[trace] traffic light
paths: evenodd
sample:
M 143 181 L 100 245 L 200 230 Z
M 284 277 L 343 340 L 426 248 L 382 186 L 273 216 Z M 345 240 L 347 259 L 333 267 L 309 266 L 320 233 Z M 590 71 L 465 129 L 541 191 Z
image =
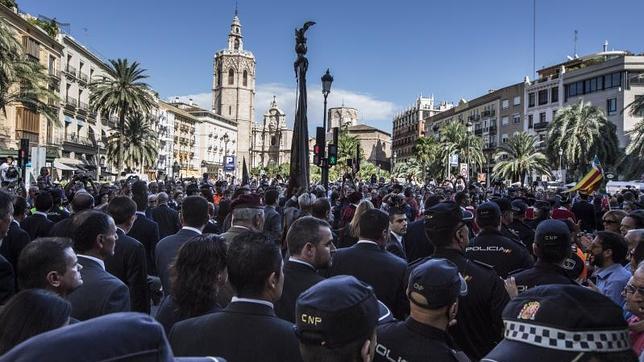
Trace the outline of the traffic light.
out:
M 316 127 L 316 143 L 314 146 L 314 164 L 318 166 L 322 165 L 322 159 L 324 156 L 325 136 L 325 132 L 323 127 Z
M 24 166 L 28 163 L 29 153 L 29 139 L 24 138 L 20 140 L 20 147 L 18 151 L 18 165 L 19 167 L 24 169 L 25 167 Z
M 355 165 L 356 172 L 359 172 L 360 170 L 361 157 L 360 154 L 360 145 L 358 145 L 356 149 L 356 167 Z
M 337 164 L 337 157 L 338 149 L 336 144 L 329 144 L 328 147 L 328 166 L 332 166 Z

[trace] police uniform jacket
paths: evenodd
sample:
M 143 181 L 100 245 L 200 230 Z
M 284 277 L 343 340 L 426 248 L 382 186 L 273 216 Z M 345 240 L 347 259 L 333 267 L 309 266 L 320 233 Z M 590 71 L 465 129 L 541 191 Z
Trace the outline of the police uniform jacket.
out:
M 408 225 L 407 232 L 404 239 L 405 241 L 405 250 L 408 261 L 412 262 L 418 259 L 430 256 L 434 251 L 434 246 L 428 238 L 425 231 L 425 221 L 424 218 L 413 222 Z
M 523 244 L 517 241 L 507 238 L 498 230 L 482 230 L 470 243 L 466 250 L 466 256 L 492 266 L 500 277 L 506 278 L 510 272 L 531 267 L 533 263 L 532 258 Z
M 407 265 L 406 261 L 388 252 L 375 243 L 358 241 L 354 246 L 337 250 L 333 257 L 333 263 L 329 270 L 329 276 L 342 275 L 350 275 L 372 286 L 378 299 L 390 309 L 396 318 L 403 319 L 408 312 L 409 304 L 405 293 L 407 282 Z
M 470 361 L 463 352 L 457 351 L 451 338 L 447 332 L 431 326 L 423 324 L 411 318 L 408 318 L 404 321 L 397 321 L 380 325 L 377 330 L 377 340 L 378 344 L 376 348 L 374 362 L 404 361 L 411 362 L 422 362 L 426 361 L 445 362 L 455 362 Z
M 233 301 L 223 311 L 185 320 L 175 324 L 170 333 L 169 339 L 173 351 L 176 356 L 219 356 L 224 358 L 228 361 L 243 362 L 282 362 L 301 361 L 299 350 L 299 344 L 292 324 L 277 317 L 270 306 L 253 302 Z
M 131 311 L 150 314 L 150 298 L 147 280 L 146 253 L 143 245 L 135 239 L 126 235 L 122 229 L 117 228 L 118 239 L 116 240 L 115 251 L 113 255 L 105 259 L 106 270 L 127 285 L 129 289 L 131 302 Z
M 441 248 L 436 250 L 432 258 L 444 258 L 453 262 L 467 283 L 468 287 L 468 294 L 459 298 L 459 304 L 457 317 L 458 323 L 449 330 L 450 335 L 454 337 L 456 343 L 472 360 L 479 360 L 492 350 L 499 341 L 503 339 L 503 324 L 501 316 L 504 308 L 510 299 L 503 282 L 498 276 L 492 267 L 478 261 L 469 259 L 459 250 Z M 420 263 L 431 258 L 425 258 L 414 263 L 409 267 L 411 268 Z
M 534 235 L 535 233 L 533 229 L 528 226 L 525 222 L 516 219 L 507 227 L 516 234 L 517 234 L 522 243 L 525 245 L 529 253 L 532 254 L 533 250 L 532 251 L 532 246 L 534 242 Z
M 511 274 L 515 279 L 518 290 L 520 293 L 537 286 L 551 284 L 577 284 L 575 281 L 568 277 L 565 270 L 561 266 L 550 263 L 544 262 L 538 260 L 533 267 Z
M 128 287 L 117 278 L 103 269 L 101 265 L 97 262 L 78 254 L 78 262 L 83 266 L 80 272 L 83 282 L 81 286 L 68 295 L 68 299 L 72 306 L 71 316 L 76 319 L 82 321 L 107 314 L 119 312 L 126 312 L 130 311 L 130 297 Z
M 275 303 L 275 314 L 280 318 L 293 323 L 295 318 L 295 307 L 296 301 L 301 293 L 324 279 L 322 276 L 320 276 L 312 266 L 299 261 L 288 260 L 284 265 L 283 271 L 284 273 L 284 282 L 282 294 L 280 300 Z

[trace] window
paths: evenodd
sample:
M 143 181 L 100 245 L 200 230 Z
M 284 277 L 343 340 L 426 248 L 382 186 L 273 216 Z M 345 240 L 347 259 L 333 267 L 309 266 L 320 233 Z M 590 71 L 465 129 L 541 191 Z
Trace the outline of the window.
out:
M 612 74 L 612 87 L 617 87 L 621 86 L 621 73 L 617 72 Z
M 517 106 L 521 104 L 521 98 L 520 96 L 515 96 L 517 97 L 514 97 L 513 103 L 516 107 Z
M 276 142 L 276 138 L 275 136 L 271 136 L 271 146 L 275 146 Z
M 507 143 L 508 139 L 508 135 L 507 134 L 503 134 L 502 137 L 502 143 Z
M 509 100 L 505 99 L 502 102 L 502 109 L 506 109 L 509 108 Z
M 640 109 L 640 111 L 635 114 L 637 116 L 644 117 L 644 109 Z M 644 95 L 635 95 L 634 100 L 637 101 L 644 97 Z
M 239 39 L 235 39 L 234 42 L 234 49 L 237 50 L 239 49 L 239 45 L 240 45 Z
M 539 105 L 543 105 L 548 103 L 548 91 L 546 90 L 540 90 L 538 93 L 538 103 Z
M 518 114 L 514 114 L 513 117 L 513 124 L 519 124 L 521 120 L 520 115 Z
M 546 122 L 546 112 L 541 112 L 539 115 L 539 122 L 542 123 Z
M 55 59 L 51 54 L 49 57 L 48 68 L 50 76 L 51 75 L 55 75 L 56 68 L 55 63 Z
M 509 123 L 509 118 L 507 116 L 503 116 L 505 117 L 502 117 L 501 121 L 502 125 L 508 125 Z
M 243 86 L 247 86 L 248 84 L 248 75 L 247 70 L 244 70 L 243 73 Z
M 609 98 L 611 99 L 607 99 L 607 113 L 608 115 L 612 115 L 616 113 L 617 111 L 617 99 L 615 98 Z
M 532 129 L 533 127 L 533 115 L 531 114 L 529 115 L 528 116 L 528 129 Z
M 233 68 L 230 68 L 228 74 L 228 84 L 230 85 L 234 84 L 234 72 Z
M 229 105 L 229 115 L 233 114 L 232 113 L 232 106 Z
M 531 93 L 529 93 L 529 96 L 528 107 L 534 107 L 535 105 L 535 93 L 533 92 Z
M 551 88 L 551 103 L 552 103 L 558 102 L 558 87 L 555 87 Z

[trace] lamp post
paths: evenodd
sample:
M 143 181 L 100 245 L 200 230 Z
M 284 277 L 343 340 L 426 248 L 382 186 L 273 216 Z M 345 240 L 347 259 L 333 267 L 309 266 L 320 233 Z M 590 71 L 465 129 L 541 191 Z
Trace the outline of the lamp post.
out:
M 393 154 L 393 164 L 391 166 L 391 170 L 392 176 L 394 172 L 394 168 L 396 164 L 397 155 L 397 151 L 394 151 Z
M 328 171 L 329 167 L 327 158 L 326 157 L 326 143 L 327 121 L 327 98 L 331 90 L 333 79 L 328 68 L 325 74 L 321 77 L 322 87 L 322 93 L 324 97 L 324 105 L 323 124 L 324 134 L 321 153 L 321 180 L 325 190 L 328 190 Z
M 467 156 L 466 160 L 468 171 L 467 177 L 467 181 L 470 181 L 470 170 L 471 172 L 470 163 L 470 150 L 470 136 L 468 133 L 467 137 L 467 151 L 466 149 Z M 469 133 L 470 126 L 471 128 L 473 124 L 472 123 L 468 121 L 466 124 L 467 130 Z
M 559 169 L 559 173 L 560 181 L 563 181 L 565 184 L 565 180 L 563 176 L 562 158 L 563 154 L 563 150 L 561 149 L 559 149 Z

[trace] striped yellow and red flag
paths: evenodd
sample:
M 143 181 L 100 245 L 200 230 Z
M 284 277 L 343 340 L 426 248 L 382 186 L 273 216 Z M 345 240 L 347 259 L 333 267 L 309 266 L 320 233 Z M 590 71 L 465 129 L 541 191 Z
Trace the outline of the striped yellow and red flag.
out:
M 603 178 L 603 171 L 599 160 L 597 156 L 595 156 L 591 163 L 592 169 L 573 187 L 565 192 L 573 192 L 578 191 L 585 194 L 590 194 L 599 188 L 601 181 Z

